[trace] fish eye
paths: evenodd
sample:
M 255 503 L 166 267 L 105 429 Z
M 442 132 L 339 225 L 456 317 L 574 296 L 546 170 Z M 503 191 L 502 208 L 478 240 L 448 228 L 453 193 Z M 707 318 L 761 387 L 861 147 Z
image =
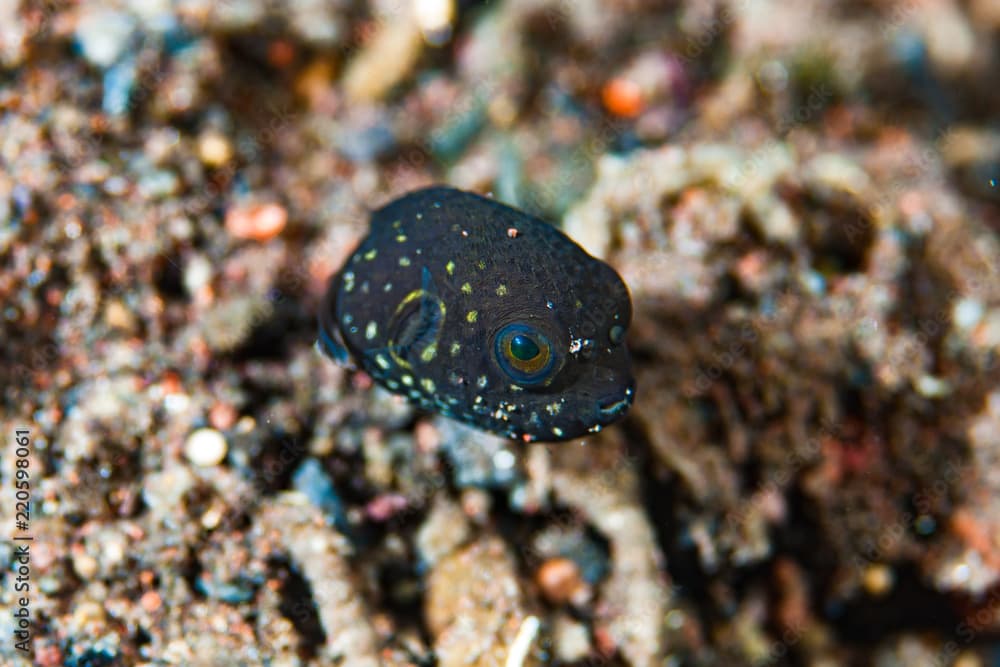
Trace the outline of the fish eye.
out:
M 495 338 L 494 352 L 498 365 L 515 382 L 529 386 L 539 384 L 548 379 L 555 364 L 555 356 L 552 345 L 542 333 L 532 326 L 521 323 L 512 323 L 502 328 Z

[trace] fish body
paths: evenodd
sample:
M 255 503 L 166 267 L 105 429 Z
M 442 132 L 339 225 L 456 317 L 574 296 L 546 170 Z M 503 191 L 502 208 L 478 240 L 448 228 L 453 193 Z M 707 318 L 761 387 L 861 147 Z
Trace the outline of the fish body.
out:
M 526 441 L 561 441 L 594 432 L 624 416 L 634 397 L 634 384 L 624 337 L 631 319 L 631 303 L 627 287 L 612 267 L 591 256 L 558 229 L 533 216 L 478 195 L 444 187 L 433 187 L 406 194 L 372 213 L 369 233 L 339 272 L 331 278 L 320 314 L 320 347 L 337 362 L 356 362 L 377 382 L 421 407 L 494 433 Z

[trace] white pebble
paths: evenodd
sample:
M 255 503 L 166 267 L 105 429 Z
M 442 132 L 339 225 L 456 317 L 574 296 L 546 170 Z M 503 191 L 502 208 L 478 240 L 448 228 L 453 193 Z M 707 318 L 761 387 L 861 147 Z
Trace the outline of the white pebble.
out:
M 950 393 L 951 389 L 949 383 L 942 379 L 928 374 L 924 374 L 916 381 L 916 390 L 923 396 L 927 398 L 939 398 Z
M 209 283 L 212 278 L 213 270 L 211 262 L 203 255 L 198 254 L 192 257 L 185 268 L 183 280 L 186 290 L 192 295 L 196 294 L 202 288 Z
M 495 467 L 500 470 L 510 470 L 516 465 L 516 458 L 512 451 L 506 450 L 500 450 L 493 455 L 493 462 Z
M 413 5 L 414 17 L 427 42 L 435 46 L 440 46 L 447 42 L 451 35 L 455 13 L 454 0 L 416 0 Z
M 225 438 L 221 432 L 211 428 L 201 428 L 191 433 L 186 440 L 184 448 L 185 455 L 190 462 L 199 466 L 213 466 L 222 462 L 226 456 L 228 447 Z
M 114 63 L 125 49 L 135 27 L 135 21 L 129 14 L 105 8 L 98 8 L 83 13 L 77 24 L 75 35 L 84 56 L 91 63 L 101 67 L 107 67 Z
M 966 331 L 970 330 L 976 326 L 982 318 L 984 314 L 984 307 L 982 303 L 977 300 L 970 298 L 962 298 L 956 302 L 953 308 L 952 318 L 955 325 L 959 330 Z

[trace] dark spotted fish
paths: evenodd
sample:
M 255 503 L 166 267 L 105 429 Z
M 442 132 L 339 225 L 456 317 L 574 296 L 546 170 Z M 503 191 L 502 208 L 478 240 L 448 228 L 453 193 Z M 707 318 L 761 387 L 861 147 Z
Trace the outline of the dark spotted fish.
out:
M 478 195 L 437 186 L 407 194 L 371 214 L 369 233 L 340 272 L 331 278 L 320 316 L 320 346 L 330 357 L 344 364 L 353 360 L 382 385 L 422 407 L 485 430 L 524 441 L 560 441 L 597 431 L 624 416 L 634 397 L 634 383 L 624 339 L 631 317 L 631 302 L 625 283 L 611 267 L 590 255 L 556 228 L 527 214 Z

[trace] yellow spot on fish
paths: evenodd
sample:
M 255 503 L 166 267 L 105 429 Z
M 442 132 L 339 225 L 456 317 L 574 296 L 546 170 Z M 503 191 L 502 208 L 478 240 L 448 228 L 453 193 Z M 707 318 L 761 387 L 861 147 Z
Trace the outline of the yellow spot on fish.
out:
M 420 357 L 423 362 L 429 362 L 433 360 L 436 355 L 436 344 L 432 344 L 428 346 L 421 352 Z
M 479 259 L 476 264 L 477 268 L 481 270 L 485 270 L 486 266 L 485 260 Z
M 426 378 L 421 379 L 421 384 L 425 391 L 430 394 L 434 393 L 435 389 L 435 384 L 430 378 Z
M 375 358 L 377 365 L 381 368 L 385 370 L 389 369 L 391 365 L 389 361 L 384 355 L 378 354 Z
M 461 349 L 461 345 L 457 342 L 452 342 L 450 348 L 450 352 L 451 356 L 457 356 Z
M 408 237 L 404 234 L 400 234 L 396 236 L 396 241 L 400 243 L 402 243 L 406 242 L 407 238 Z
M 408 266 L 411 264 L 411 260 L 407 257 L 403 256 L 399 258 L 398 262 L 400 266 Z
M 467 313 L 466 318 L 467 322 L 472 323 L 476 323 L 478 316 L 478 310 L 471 310 Z
M 412 386 L 414 382 L 414 378 L 408 374 L 403 374 L 400 379 L 403 385 L 408 386 Z
M 373 340 L 377 335 L 377 323 L 371 320 L 367 325 L 365 331 L 365 338 L 368 340 Z
M 372 249 L 364 253 L 364 260 L 370 261 L 376 258 L 377 254 L 377 249 Z
M 461 289 L 462 292 L 467 295 L 471 295 L 472 291 L 472 289 L 470 283 L 466 282 L 462 284 Z
M 583 305 L 582 301 L 578 300 L 576 300 L 574 306 L 577 309 L 579 309 L 583 307 Z
M 505 296 L 507 293 L 507 289 L 506 285 L 502 284 L 501 284 L 497 287 L 496 292 L 497 296 Z
M 564 433 L 559 427 L 553 427 L 551 430 L 553 434 L 554 435 L 558 437 L 562 437 Z
M 397 219 L 392 223 L 392 227 L 395 229 L 399 229 L 401 227 L 402 223 L 401 219 Z
M 446 265 L 446 270 L 449 276 L 454 274 L 455 267 L 455 263 L 453 261 L 449 261 Z
M 560 412 L 561 408 L 561 403 L 556 402 L 545 405 L 545 407 L 547 412 L 551 415 L 556 415 Z

